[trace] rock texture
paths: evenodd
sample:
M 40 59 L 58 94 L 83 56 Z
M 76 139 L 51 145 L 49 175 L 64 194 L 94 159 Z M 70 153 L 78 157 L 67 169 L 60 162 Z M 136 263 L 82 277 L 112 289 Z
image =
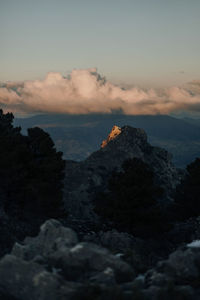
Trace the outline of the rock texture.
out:
M 6 300 L 85 300 L 94 299 L 103 300 L 107 299 L 126 300 L 132 299 L 147 300 L 173 299 L 195 300 L 200 298 L 200 241 L 194 242 L 184 246 L 171 254 L 168 259 L 160 261 L 156 266 L 143 274 L 136 275 L 136 270 L 121 258 L 119 253 L 113 254 L 107 249 L 93 243 L 83 242 L 79 242 L 76 233 L 69 228 L 64 227 L 57 221 L 52 219 L 45 222 L 41 227 L 39 235 L 34 238 L 26 238 L 22 244 L 15 244 L 11 253 L 3 257 L 0 261 L 0 298 Z M 127 244 L 133 249 L 135 244 L 130 242 L 131 237 L 124 234 L 120 237 L 117 232 L 107 234 L 112 238 L 114 235 L 116 242 L 123 239 L 129 241 Z
M 189 245 L 172 253 L 167 260 L 159 262 L 155 268 L 150 270 L 146 273 L 142 279 L 143 285 L 143 291 L 151 300 L 151 296 L 154 299 L 169 299 L 171 294 L 172 299 L 192 299 L 199 299 L 200 295 L 200 285 L 199 281 L 200 275 L 200 247 L 191 247 Z
M 93 212 L 92 207 L 92 201 L 98 192 L 106 189 L 106 183 L 113 170 L 121 170 L 121 166 L 124 160 L 136 157 L 141 159 L 152 167 L 156 175 L 156 181 L 165 189 L 165 199 L 170 200 L 170 195 L 173 190 L 180 180 L 181 175 L 171 162 L 172 157 L 166 150 L 156 147 L 151 146 L 148 142 L 146 133 L 141 129 L 134 128 L 129 126 L 125 126 L 121 128 L 114 126 L 107 139 L 102 144 L 101 149 L 91 154 L 86 160 L 80 162 L 66 161 L 66 167 L 65 190 L 65 197 L 64 195 L 66 210 L 75 217 L 95 221 L 96 217 Z
M 104 231 L 89 233 L 87 235 L 83 236 L 83 240 L 85 241 L 94 242 L 101 245 L 114 251 L 123 251 L 123 252 L 128 249 L 130 249 L 136 242 L 138 240 L 131 235 L 125 232 L 118 232 L 118 231 L 114 229 L 109 231 Z
M 111 131 L 106 140 L 103 141 L 101 145 L 101 148 L 104 148 L 109 142 L 117 137 L 121 132 L 121 128 L 115 125 L 114 125 Z
M 79 243 L 75 232 L 68 228 L 63 227 L 57 220 L 49 220 L 42 225 L 39 235 L 34 238 L 26 238 L 23 244 L 15 244 L 10 255 L 4 256 L 0 262 L 0 290 L 4 295 L 23 300 L 47 300 L 76 299 L 76 295 L 82 287 L 83 288 L 89 284 L 93 284 L 106 286 L 119 285 L 134 279 L 134 271 L 127 263 L 123 261 L 117 256 L 112 254 L 106 249 L 91 243 L 83 242 Z

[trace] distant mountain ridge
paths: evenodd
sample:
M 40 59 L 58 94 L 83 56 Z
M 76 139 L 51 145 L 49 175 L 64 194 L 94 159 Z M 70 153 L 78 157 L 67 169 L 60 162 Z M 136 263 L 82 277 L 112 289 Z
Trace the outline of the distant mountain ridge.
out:
M 153 145 L 165 148 L 173 154 L 175 164 L 180 167 L 183 167 L 194 159 L 200 155 L 200 132 L 198 124 L 198 120 L 193 121 L 185 119 L 177 119 L 173 117 L 165 115 L 157 115 L 153 116 L 149 115 L 140 115 L 136 116 L 119 114 L 99 114 L 77 115 L 55 114 L 49 114 L 47 115 L 39 115 L 28 118 L 20 119 L 15 119 L 15 125 L 20 126 L 24 129 L 31 127 L 38 126 L 46 130 L 52 137 L 56 145 L 57 149 L 63 151 L 65 159 L 79 160 L 83 160 L 90 154 L 97 149 L 102 141 L 114 124 L 116 124 L 121 127 L 127 124 L 128 125 L 139 128 L 143 128 L 147 133 L 149 140 Z

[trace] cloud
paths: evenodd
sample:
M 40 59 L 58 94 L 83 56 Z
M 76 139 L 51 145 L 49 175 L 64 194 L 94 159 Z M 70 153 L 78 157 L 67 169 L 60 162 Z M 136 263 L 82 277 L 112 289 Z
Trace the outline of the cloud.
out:
M 6 111 L 10 111 L 22 113 L 36 113 L 43 112 L 66 113 L 76 114 L 97 113 L 110 113 L 116 110 L 120 110 L 127 114 L 167 114 L 172 112 L 185 111 L 200 111 L 200 81 L 194 81 L 182 87 L 174 87 L 163 89 L 142 89 L 136 87 L 125 89 L 111 83 L 99 74 L 96 69 L 86 69 L 84 70 L 73 70 L 68 77 L 64 77 L 59 73 L 48 73 L 44 80 L 26 81 L 22 83 L 16 83 L 12 82 L 6 83 L 0 85 L 0 105 Z

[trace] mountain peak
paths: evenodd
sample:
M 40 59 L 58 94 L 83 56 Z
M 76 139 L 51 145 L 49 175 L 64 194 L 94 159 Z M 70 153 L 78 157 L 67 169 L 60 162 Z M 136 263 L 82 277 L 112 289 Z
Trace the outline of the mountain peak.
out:
M 101 148 L 104 148 L 109 142 L 117 137 L 121 132 L 121 128 L 116 125 L 114 125 L 111 131 L 106 140 L 103 140 L 102 145 L 101 143 Z
M 111 131 L 106 140 L 103 140 L 101 147 L 102 149 L 107 147 L 109 143 L 110 146 L 111 144 L 110 145 L 111 140 L 113 144 L 113 141 L 116 146 L 116 144 L 120 144 L 121 147 L 126 147 L 129 145 L 131 146 L 135 144 L 139 144 L 143 145 L 143 146 L 147 144 L 147 136 L 144 130 L 139 128 L 134 128 L 130 126 L 126 125 L 121 128 L 115 125 L 114 125 Z
M 66 165 L 65 192 L 64 200 L 69 214 L 74 215 L 78 218 L 84 218 L 94 222 L 96 217 L 93 210 L 93 201 L 98 191 L 102 191 L 106 190 L 108 181 L 113 171 L 121 172 L 123 162 L 130 159 L 137 158 L 148 164 L 153 169 L 155 176 L 155 183 L 163 188 L 165 192 L 164 199 L 167 201 L 171 201 L 171 195 L 181 178 L 179 173 L 171 161 L 172 156 L 164 149 L 150 145 L 147 138 L 146 132 L 140 128 L 135 128 L 127 125 L 122 127 L 121 128 L 115 125 L 112 129 L 106 140 L 103 141 L 101 145 L 101 149 L 94 152 L 85 160 L 80 162 L 69 161 Z

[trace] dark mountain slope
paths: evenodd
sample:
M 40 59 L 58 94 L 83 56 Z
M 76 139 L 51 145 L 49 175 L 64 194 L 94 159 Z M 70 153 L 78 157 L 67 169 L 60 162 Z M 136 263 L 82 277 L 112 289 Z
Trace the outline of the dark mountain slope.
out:
M 147 141 L 147 136 L 144 130 L 134 128 L 129 126 L 125 126 L 121 128 L 114 126 L 107 140 L 103 142 L 103 147 L 99 150 L 93 153 L 85 160 L 81 162 L 67 161 L 66 164 L 65 191 L 65 202 L 67 211 L 72 215 L 78 218 L 85 218 L 90 220 L 94 220 L 97 218 L 93 215 L 92 202 L 96 194 L 106 188 L 107 182 L 109 177 L 114 170 L 121 170 L 121 166 L 124 161 L 135 157 L 141 159 L 152 167 L 155 173 L 157 183 L 165 189 L 165 200 L 170 199 L 170 195 L 179 181 L 180 179 L 180 174 L 171 162 L 171 155 L 166 150 L 156 147 L 151 146 Z

